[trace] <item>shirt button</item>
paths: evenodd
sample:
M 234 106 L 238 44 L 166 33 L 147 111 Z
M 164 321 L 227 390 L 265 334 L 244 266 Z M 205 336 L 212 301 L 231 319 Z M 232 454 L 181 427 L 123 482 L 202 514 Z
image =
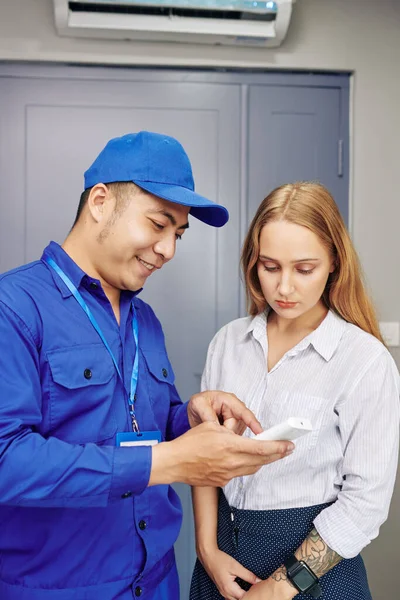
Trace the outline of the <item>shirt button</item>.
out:
M 98 287 L 97 283 L 93 282 L 91 282 L 89 287 L 91 288 L 89 289 L 96 290 Z
M 163 368 L 162 371 L 162 373 L 165 379 L 166 377 L 167 379 L 168 373 L 167 369 Z
M 128 498 L 132 496 L 132 492 L 130 491 L 128 491 L 121 495 L 121 498 L 124 499 Z
M 84 372 L 84 376 L 86 380 L 87 378 L 87 380 L 91 379 L 92 375 L 92 371 L 89 369 L 85 369 Z
M 138 597 L 142 595 L 142 588 L 140 586 L 136 586 L 135 591 L 135 596 Z
M 145 520 L 140 520 L 139 524 L 139 528 L 142 530 L 145 530 L 147 526 L 147 524 Z

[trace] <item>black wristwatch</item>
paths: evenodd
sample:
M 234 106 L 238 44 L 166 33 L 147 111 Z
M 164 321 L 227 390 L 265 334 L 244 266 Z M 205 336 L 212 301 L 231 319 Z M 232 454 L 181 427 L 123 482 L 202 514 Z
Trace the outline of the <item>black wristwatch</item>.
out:
M 308 593 L 314 598 L 320 598 L 322 595 L 322 590 L 318 578 L 311 569 L 304 561 L 300 561 L 293 555 L 291 555 L 283 562 L 287 572 L 287 577 L 294 587 L 301 593 Z

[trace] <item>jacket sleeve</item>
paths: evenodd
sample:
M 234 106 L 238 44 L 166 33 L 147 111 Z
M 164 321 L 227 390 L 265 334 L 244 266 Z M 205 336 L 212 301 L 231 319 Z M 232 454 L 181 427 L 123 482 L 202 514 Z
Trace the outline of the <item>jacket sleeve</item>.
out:
M 170 395 L 170 408 L 167 429 L 167 440 L 172 440 L 183 434 L 190 429 L 190 426 L 188 418 L 188 403 L 182 403 L 175 386 L 172 385 Z
M 54 437 L 45 438 L 37 432 L 42 419 L 41 407 L 42 399 L 38 349 L 32 333 L 22 319 L 8 306 L 0 301 L 0 504 L 43 507 L 105 507 L 127 493 L 140 494 L 147 486 L 151 469 L 151 447 L 118 448 L 111 446 L 100 447 L 92 443 L 80 445 L 69 444 Z
M 399 377 L 397 369 L 389 353 L 385 350 L 382 354 L 366 367 L 362 375 L 338 408 L 339 425 L 344 455 L 341 472 L 343 483 L 336 502 L 321 512 L 314 522 L 319 534 L 332 550 L 344 558 L 351 558 L 355 556 L 378 535 L 379 529 L 387 517 L 397 469 L 399 438 Z

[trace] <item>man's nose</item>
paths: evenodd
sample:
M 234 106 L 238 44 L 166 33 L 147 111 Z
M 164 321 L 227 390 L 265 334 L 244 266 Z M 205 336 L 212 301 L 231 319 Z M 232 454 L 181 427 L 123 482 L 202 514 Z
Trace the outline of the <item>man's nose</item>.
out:
M 172 259 L 175 253 L 176 245 L 176 240 L 175 235 L 172 236 L 168 235 L 159 240 L 154 247 L 155 252 L 163 257 L 163 260 L 166 262 Z

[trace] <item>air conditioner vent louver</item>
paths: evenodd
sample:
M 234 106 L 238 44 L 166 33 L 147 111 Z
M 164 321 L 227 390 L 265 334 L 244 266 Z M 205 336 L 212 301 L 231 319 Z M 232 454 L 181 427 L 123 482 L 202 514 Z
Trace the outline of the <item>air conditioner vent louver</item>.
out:
M 276 18 L 276 13 L 257 14 L 243 11 L 228 10 L 193 9 L 189 8 L 166 7 L 162 6 L 158 7 L 105 3 L 98 4 L 70 1 L 68 5 L 71 12 L 86 12 L 97 13 L 120 14 L 157 15 L 170 17 L 175 16 L 180 17 L 184 17 L 227 20 L 228 19 L 237 20 L 250 18 L 254 20 L 263 21 L 274 21 Z

